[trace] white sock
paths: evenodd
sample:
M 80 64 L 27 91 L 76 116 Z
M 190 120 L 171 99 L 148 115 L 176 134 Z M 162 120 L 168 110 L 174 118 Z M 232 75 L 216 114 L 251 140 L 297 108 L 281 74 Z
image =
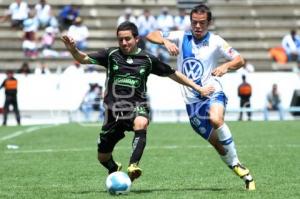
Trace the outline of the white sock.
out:
M 217 129 L 216 130 L 217 135 L 219 139 L 219 140 L 225 149 L 226 153 L 224 156 L 220 156 L 223 161 L 230 167 L 234 167 L 233 166 L 238 164 L 239 162 L 235 146 L 230 130 L 226 124 L 224 123 L 222 126 Z

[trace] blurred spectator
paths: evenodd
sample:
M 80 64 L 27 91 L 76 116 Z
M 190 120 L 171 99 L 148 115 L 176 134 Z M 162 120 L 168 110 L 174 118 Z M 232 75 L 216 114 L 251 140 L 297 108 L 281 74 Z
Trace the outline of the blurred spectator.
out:
M 284 113 L 283 108 L 281 104 L 281 97 L 279 93 L 278 92 L 278 88 L 277 84 L 273 84 L 272 86 L 272 90 L 269 94 L 268 92 L 266 100 L 266 105 L 264 109 L 264 119 L 267 121 L 269 118 L 269 111 L 276 110 L 274 111 L 278 111 L 280 120 L 283 120 L 284 118 Z
M 189 14 L 188 14 L 184 8 L 180 8 L 179 11 L 179 15 L 174 17 L 175 28 L 178 30 L 186 30 L 184 31 L 190 30 L 191 25 L 190 20 Z
M 105 110 L 103 102 L 104 98 L 104 96 L 103 87 L 101 86 L 98 87 L 99 91 L 98 89 L 98 94 L 96 100 L 96 102 L 99 104 L 97 105 L 99 112 L 99 121 L 104 121 L 105 114 Z
M 46 0 L 40 0 L 40 2 L 35 5 L 36 16 L 39 24 L 39 28 L 45 28 L 49 26 L 56 27 L 58 27 L 58 22 L 54 15 L 53 15 L 51 6 L 48 4 Z
M 162 14 L 158 15 L 157 20 L 157 28 L 163 32 L 166 32 L 174 29 L 175 28 L 174 24 L 174 20 L 172 15 L 169 14 L 169 9 L 167 7 L 163 7 L 161 11 L 161 13 Z
M 6 21 L 10 19 L 11 21 L 11 27 L 13 28 L 22 29 L 23 27 L 23 21 L 28 18 L 29 10 L 28 4 L 25 2 L 21 0 L 15 0 L 15 2 L 11 3 L 5 15 L 1 17 L 0 22 L 2 22 Z
M 156 51 L 157 47 L 157 45 L 153 44 L 145 39 L 146 35 L 151 32 L 156 30 L 156 20 L 154 16 L 152 15 L 148 9 L 144 9 L 143 15 L 140 15 L 137 20 L 137 26 L 139 30 L 140 38 L 141 38 L 140 42 L 141 44 L 138 46 L 142 48 L 146 48 L 146 50 L 152 54 L 156 54 L 154 52 Z
M 243 76 L 243 75 L 247 76 L 248 73 L 251 73 L 255 71 L 255 69 L 254 65 L 250 63 L 247 59 L 243 59 L 245 60 L 245 64 L 240 68 L 235 72 L 237 72 Z
M 41 61 L 35 69 L 34 73 L 37 75 L 51 74 L 50 70 L 49 69 L 47 64 L 43 61 Z
M 67 34 L 73 38 L 75 40 L 77 48 L 80 50 L 85 50 L 87 47 L 87 39 L 89 35 L 88 27 L 82 24 L 82 19 L 81 17 L 77 17 L 75 20 L 73 25 L 71 25 L 69 29 Z
M 283 47 L 281 46 L 275 46 L 277 47 L 273 47 L 268 50 L 268 53 L 270 57 L 273 61 L 275 61 L 280 64 L 286 64 L 288 60 L 288 59 L 287 55 Z
M 126 21 L 129 21 L 137 25 L 137 22 L 135 16 L 132 15 L 132 9 L 130 8 L 126 8 L 124 11 L 124 15 L 122 15 L 119 17 L 117 22 L 117 26 Z
M 29 12 L 29 18 L 25 19 L 23 22 L 23 30 L 24 34 L 23 39 L 22 48 L 25 56 L 31 58 L 36 58 L 38 55 L 37 39 L 36 36 L 38 28 L 38 23 L 37 19 L 33 10 Z
M 80 108 L 83 113 L 84 113 L 86 123 L 91 121 L 91 113 L 94 111 L 99 111 L 100 109 L 99 104 L 100 106 L 100 89 L 99 85 L 97 84 L 90 84 L 90 86 L 89 90 L 85 95 L 82 103 Z M 101 89 L 101 93 L 102 91 Z M 102 89 L 102 86 L 101 88 Z
M 31 73 L 31 71 L 28 63 L 27 62 L 23 62 L 19 70 L 18 69 L 18 73 L 23 74 L 26 76 Z
M 44 33 L 40 39 L 39 48 L 42 53 L 42 56 L 45 57 L 58 57 L 60 56 L 59 52 L 55 51 L 53 48 L 53 46 L 55 42 L 56 34 L 58 33 L 58 29 L 51 26 L 50 26 L 46 28 Z
M 157 26 L 155 17 L 152 15 L 148 9 L 144 9 L 143 14 L 138 17 L 137 22 L 137 26 L 139 30 L 139 33 L 141 37 L 144 37 L 151 32 L 155 30 L 156 30 Z
M 250 84 L 246 81 L 246 76 L 244 75 L 242 75 L 242 83 L 239 85 L 238 90 L 238 95 L 240 98 L 240 108 L 250 108 L 251 106 L 250 102 L 250 98 L 252 94 L 252 88 Z M 242 121 L 243 119 L 243 111 L 240 111 L 239 115 L 239 119 L 237 120 Z M 247 111 L 248 121 L 252 120 L 251 119 L 251 112 L 249 111 Z
M 5 89 L 5 100 L 4 105 L 3 120 L 3 124 L 1 125 L 6 126 L 7 124 L 7 116 L 9 112 L 9 108 L 12 104 L 16 119 L 19 126 L 21 124 L 17 98 L 17 85 L 18 83 L 16 78 L 14 78 L 13 73 L 12 71 L 7 71 L 7 77 L 3 82 L 0 87 L 0 89 L 4 87 Z
M 285 35 L 282 40 L 282 47 L 283 47 L 288 58 L 288 61 L 297 61 L 299 64 L 300 60 L 300 36 L 296 34 L 296 30 L 292 29 L 294 30 L 291 30 L 290 34 Z
M 61 31 L 66 30 L 68 30 L 71 25 L 72 25 L 75 20 L 79 15 L 79 6 L 71 4 L 72 5 L 67 5 L 63 7 L 63 8 L 59 14 L 59 21 L 60 29 Z
M 163 7 L 161 11 L 161 13 L 157 18 L 157 28 L 165 34 L 167 34 L 167 33 L 175 28 L 173 16 L 169 14 L 169 10 L 167 7 Z M 168 63 L 170 58 L 170 56 L 166 48 L 162 45 L 158 45 L 158 48 L 156 54 L 153 54 L 156 56 L 161 60 L 166 63 Z
M 69 66 L 64 70 L 64 74 L 69 75 L 79 75 L 84 74 L 84 69 L 79 62 L 75 61 L 74 60 L 73 64 L 72 64 Z

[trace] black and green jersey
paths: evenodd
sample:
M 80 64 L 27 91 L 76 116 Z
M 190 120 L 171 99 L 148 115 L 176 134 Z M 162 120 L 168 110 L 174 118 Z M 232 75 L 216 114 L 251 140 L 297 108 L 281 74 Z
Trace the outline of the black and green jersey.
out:
M 158 59 L 152 55 L 147 53 L 144 51 L 139 49 L 136 54 L 127 55 L 123 54 L 120 49 L 115 47 L 116 48 L 101 49 L 96 53 L 92 53 L 88 55 L 92 63 L 104 66 L 107 70 L 106 88 L 104 102 L 109 108 L 117 107 L 115 108 L 131 107 L 133 108 L 147 102 L 147 89 L 146 85 L 148 77 L 150 73 L 155 74 L 159 76 L 169 76 L 175 72 L 170 66 L 162 62 Z

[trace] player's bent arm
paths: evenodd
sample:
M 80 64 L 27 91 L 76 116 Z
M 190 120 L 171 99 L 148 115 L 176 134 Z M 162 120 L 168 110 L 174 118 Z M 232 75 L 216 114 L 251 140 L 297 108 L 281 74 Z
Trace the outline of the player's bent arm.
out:
M 71 37 L 67 35 L 63 35 L 61 38 L 61 39 L 64 43 L 68 51 L 70 52 L 74 59 L 82 64 L 91 64 L 91 62 L 89 58 L 86 53 L 83 52 L 79 50 L 76 46 L 75 40 Z
M 75 60 L 81 63 L 82 64 L 92 64 L 92 61 L 91 63 L 90 59 L 87 54 L 81 51 L 76 48 L 74 51 L 70 51 L 70 52 Z
M 245 62 L 244 58 L 240 55 L 237 56 L 232 60 L 226 63 L 227 66 L 229 71 L 234 70 L 236 70 L 242 67 L 245 63 Z
M 193 82 L 190 78 L 189 80 L 185 75 L 184 76 L 181 72 L 175 71 L 176 72 L 170 75 L 169 74 L 169 79 L 170 78 L 178 83 L 192 88 L 198 92 L 203 96 L 207 96 L 208 95 L 214 91 L 214 88 L 211 86 L 206 87 L 202 87 Z
M 153 43 L 160 44 L 164 44 L 164 38 L 162 36 L 160 31 L 152 31 L 154 32 L 150 32 L 146 37 L 147 40 Z
M 243 66 L 245 63 L 244 59 L 239 55 L 232 60 L 225 63 L 224 63 L 213 70 L 212 73 L 213 76 L 217 76 L 220 77 L 227 73 L 229 71 L 236 70 Z
M 150 32 L 146 37 L 147 40 L 153 43 L 164 45 L 167 49 L 170 54 L 170 55 L 174 56 L 178 55 L 179 51 L 178 47 L 172 42 L 167 39 L 165 39 L 162 35 L 160 31 L 153 31 L 155 32 Z

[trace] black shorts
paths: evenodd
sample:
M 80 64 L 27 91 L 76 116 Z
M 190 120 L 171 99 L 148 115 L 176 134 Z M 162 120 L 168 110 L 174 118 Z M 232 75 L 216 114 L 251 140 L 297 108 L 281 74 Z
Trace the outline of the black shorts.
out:
M 135 107 L 135 109 L 131 111 L 129 111 L 123 112 L 125 111 L 113 112 L 112 110 L 108 109 L 106 110 L 105 115 L 105 120 L 101 130 L 101 133 L 99 134 L 98 145 L 98 152 L 104 153 L 108 153 L 112 152 L 114 148 L 118 141 L 119 141 L 125 137 L 125 131 L 132 131 L 133 129 L 133 125 L 134 119 L 138 116 L 142 116 L 146 117 L 149 122 L 149 111 L 148 107 L 144 107 L 140 106 L 139 107 Z

